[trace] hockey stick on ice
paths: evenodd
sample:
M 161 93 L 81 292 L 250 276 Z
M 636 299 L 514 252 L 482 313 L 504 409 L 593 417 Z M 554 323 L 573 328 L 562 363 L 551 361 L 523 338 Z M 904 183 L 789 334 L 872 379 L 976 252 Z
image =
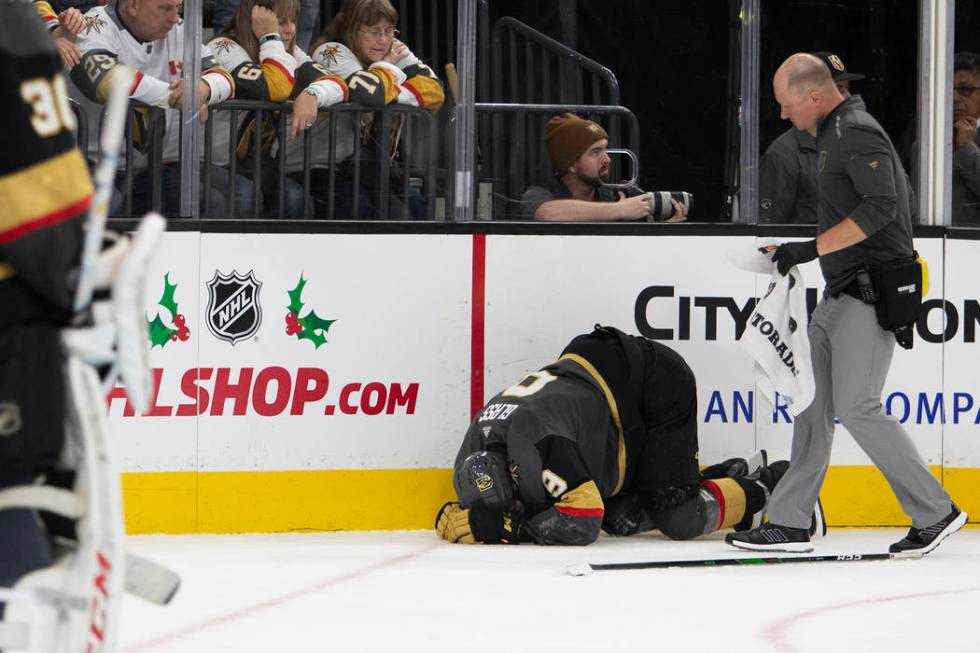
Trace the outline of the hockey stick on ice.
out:
M 125 562 L 125 573 L 124 584 L 126 592 L 158 605 L 167 605 L 176 593 L 180 585 L 180 576 L 172 570 L 151 560 L 128 552 Z
M 125 558 L 124 573 L 124 591 L 153 603 L 164 605 L 170 601 L 180 586 L 180 576 L 168 568 L 144 557 L 128 553 Z M 72 519 L 77 519 L 85 515 L 87 506 L 76 493 L 70 490 L 48 486 L 24 486 L 5 489 L 0 492 L 0 510 L 20 508 L 43 511 Z M 14 593 L 0 589 L 0 604 L 9 599 Z
M 79 311 L 91 301 L 93 289 L 93 266 L 99 253 L 113 187 L 126 120 L 128 99 L 135 72 L 125 66 L 117 66 L 112 75 L 105 119 L 100 136 L 100 159 L 94 175 L 94 195 L 88 214 L 74 305 L 75 312 Z
M 853 553 L 845 554 L 794 556 L 725 558 L 688 560 L 669 560 L 615 563 L 582 563 L 568 566 L 566 572 L 573 576 L 584 576 L 596 571 L 631 570 L 679 567 L 755 566 L 788 563 L 825 562 L 848 562 L 885 560 L 894 557 L 888 553 Z

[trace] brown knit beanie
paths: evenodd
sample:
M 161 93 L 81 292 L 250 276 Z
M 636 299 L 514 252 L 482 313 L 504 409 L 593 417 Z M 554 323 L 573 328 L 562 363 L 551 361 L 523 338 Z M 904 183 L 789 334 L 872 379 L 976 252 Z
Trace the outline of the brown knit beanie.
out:
M 546 129 L 545 142 L 551 164 L 559 175 L 563 175 L 574 162 L 594 143 L 603 139 L 609 139 L 606 131 L 598 124 L 590 120 L 583 119 L 571 113 L 564 113 L 549 120 Z

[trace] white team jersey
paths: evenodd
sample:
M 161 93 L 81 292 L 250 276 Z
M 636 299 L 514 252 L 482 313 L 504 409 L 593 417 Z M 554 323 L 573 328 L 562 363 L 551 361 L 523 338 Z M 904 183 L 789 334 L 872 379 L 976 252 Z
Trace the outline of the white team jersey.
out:
M 85 14 L 83 30 L 78 35 L 76 43 L 82 54 L 94 50 L 106 50 L 116 55 L 117 60 L 137 70 L 138 74 L 131 95 L 132 99 L 156 106 L 166 107 L 170 82 L 181 77 L 183 57 L 183 20 L 174 26 L 162 40 L 145 43 L 138 41 L 124 26 L 117 12 L 116 4 L 112 3 L 103 7 L 95 7 Z M 214 104 L 230 97 L 233 90 L 229 79 L 220 74 L 210 73 L 201 76 L 211 88 L 210 104 Z M 212 54 L 205 45 L 202 49 L 202 58 L 207 59 Z
M 365 69 L 351 50 L 343 44 L 335 42 L 327 42 L 320 45 L 312 54 L 312 59 L 326 68 L 330 73 L 338 76 L 345 80 L 354 73 Z
M 292 77 L 297 67 L 309 59 L 307 54 L 294 46 L 291 53 L 287 52 L 281 40 L 273 40 L 267 41 L 260 46 L 260 62 L 254 62 L 246 50 L 238 42 L 226 37 L 217 37 L 208 43 L 207 46 L 214 56 L 218 64 L 232 72 L 245 63 L 259 63 L 272 62 L 279 66 L 285 73 Z M 305 59 L 300 60 L 299 54 Z
M 281 73 L 289 78 L 290 84 L 295 83 L 295 71 L 302 65 L 312 61 L 310 56 L 294 44 L 288 53 L 280 40 L 271 40 L 261 44 L 259 54 L 261 62 L 255 62 L 241 45 L 232 39 L 222 36 L 212 40 L 208 45 L 217 62 L 235 76 L 239 99 L 255 99 L 246 97 L 247 83 L 241 79 L 240 67 L 246 64 L 260 64 L 273 63 Z M 212 113 L 213 131 L 212 161 L 219 165 L 228 165 L 229 146 L 245 116 L 241 115 L 234 132 L 230 128 L 230 112 L 218 110 Z M 319 97 L 319 105 L 322 110 L 344 100 L 344 88 L 333 80 L 326 79 L 310 83 L 324 90 Z M 286 168 L 290 173 L 302 169 L 302 138 L 286 142 Z M 352 139 L 341 138 L 338 148 L 338 158 L 347 158 L 352 151 Z M 319 156 L 314 149 L 313 160 L 323 159 L 324 155 Z M 270 151 L 274 157 L 278 151 L 278 143 Z M 259 68 L 246 71 L 249 76 Z M 291 117 L 288 113 L 287 126 Z M 344 145 L 349 139 L 351 144 Z
M 224 166 L 229 165 L 229 147 L 232 142 L 237 142 L 237 132 L 245 117 L 244 112 L 239 113 L 237 124 L 231 128 L 231 112 L 218 109 L 212 112 L 210 121 L 213 137 L 211 152 L 212 164 Z M 244 64 L 255 63 L 245 49 L 233 39 L 222 36 L 210 41 L 207 46 L 214 56 L 217 63 L 234 75 L 246 74 L 238 69 Z M 298 62 L 292 54 L 286 52 L 281 40 L 268 41 L 260 46 L 260 57 L 263 61 L 272 60 L 292 81 Z M 243 91 L 236 94 L 236 99 L 257 99 L 248 96 L 240 78 L 235 91 Z M 261 74 L 261 68 L 254 68 L 247 72 L 250 77 L 253 72 Z
M 401 86 L 407 80 L 403 69 L 408 66 L 419 63 L 418 58 L 409 50 L 405 56 L 395 64 L 383 61 L 376 62 L 365 68 L 351 49 L 342 43 L 334 42 L 326 42 L 317 47 L 312 56 L 313 60 L 320 64 L 331 74 L 346 80 L 353 74 L 362 70 L 370 70 L 376 68 L 385 68 L 393 77 L 395 82 L 399 87 L 396 102 L 413 106 L 419 106 L 417 99 L 409 90 Z
M 82 54 L 95 50 L 105 50 L 115 55 L 118 61 L 131 67 L 138 72 L 131 94 L 131 98 L 153 106 L 166 107 L 170 91 L 169 86 L 172 81 L 182 77 L 183 57 L 183 22 L 181 21 L 170 30 L 166 37 L 157 41 L 144 43 L 137 40 L 121 22 L 115 2 L 108 5 L 93 8 L 85 14 L 83 28 L 77 37 L 76 44 Z M 233 89 L 230 77 L 218 72 L 210 72 L 202 75 L 202 80 L 208 84 L 211 90 L 210 104 L 215 104 L 231 97 Z M 169 128 L 179 117 L 179 112 L 169 108 L 166 113 L 167 133 L 165 137 L 164 161 L 177 159 L 179 130 Z M 202 49 L 202 59 L 207 59 L 212 55 L 205 45 Z

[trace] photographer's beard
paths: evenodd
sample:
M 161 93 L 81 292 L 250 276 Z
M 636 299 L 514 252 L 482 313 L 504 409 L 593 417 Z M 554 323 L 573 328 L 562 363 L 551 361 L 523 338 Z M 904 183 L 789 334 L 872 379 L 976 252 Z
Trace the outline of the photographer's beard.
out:
M 600 166 L 597 175 L 591 175 L 583 173 L 576 169 L 575 173 L 577 178 L 584 184 L 594 188 L 598 188 L 609 181 L 610 167 L 608 163 L 607 164 Z

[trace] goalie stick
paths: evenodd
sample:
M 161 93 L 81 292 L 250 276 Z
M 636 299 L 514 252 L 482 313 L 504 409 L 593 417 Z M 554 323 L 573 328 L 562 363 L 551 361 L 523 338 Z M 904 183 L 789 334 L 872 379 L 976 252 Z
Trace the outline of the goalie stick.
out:
M 92 269 L 99 252 L 109 207 L 125 126 L 129 96 L 129 92 L 135 73 L 119 66 L 112 78 L 104 122 L 100 136 L 100 158 L 94 174 L 94 197 L 89 209 L 79 269 L 79 277 L 74 302 L 74 309 L 77 314 L 90 303 L 93 291 L 93 278 Z
M 582 563 L 568 566 L 566 572 L 573 576 L 581 576 L 590 574 L 594 571 L 632 570 L 679 567 L 753 566 L 790 563 L 823 562 L 854 562 L 892 559 L 892 555 L 888 553 L 850 553 L 844 554 L 793 556 L 726 558 L 686 560 L 668 560 L 614 563 Z

